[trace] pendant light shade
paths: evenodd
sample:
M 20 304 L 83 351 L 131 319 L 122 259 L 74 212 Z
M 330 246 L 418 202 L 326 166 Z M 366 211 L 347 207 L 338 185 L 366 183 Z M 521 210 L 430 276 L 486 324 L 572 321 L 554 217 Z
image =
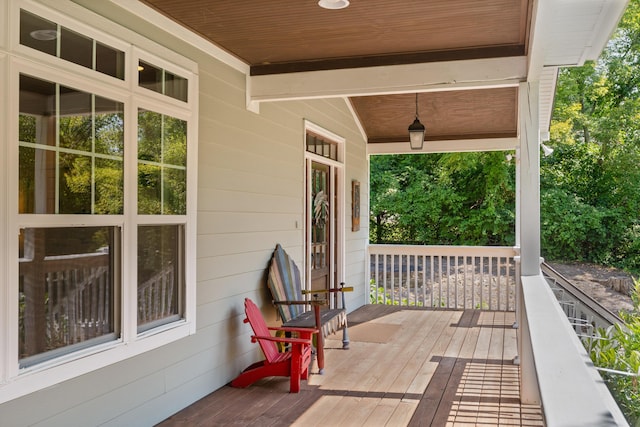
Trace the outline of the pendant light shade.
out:
M 418 116 L 418 95 L 416 92 L 416 113 L 414 122 L 408 127 L 410 142 L 410 146 L 412 150 L 420 150 L 423 148 L 425 132 L 425 126 L 420 123 Z

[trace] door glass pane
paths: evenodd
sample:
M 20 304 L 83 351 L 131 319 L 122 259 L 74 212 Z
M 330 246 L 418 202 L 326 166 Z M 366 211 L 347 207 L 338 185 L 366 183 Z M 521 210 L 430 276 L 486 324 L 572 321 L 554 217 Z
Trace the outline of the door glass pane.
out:
M 330 285 L 330 274 L 331 246 L 330 241 L 331 219 L 331 206 L 332 200 L 330 177 L 330 167 L 316 162 L 312 162 L 311 201 L 310 199 L 311 229 L 311 243 L 310 247 L 311 257 L 310 256 L 311 283 L 312 289 L 327 289 Z
M 138 231 L 138 328 L 139 332 L 180 319 L 183 313 L 182 302 L 182 296 L 184 284 L 182 248 L 184 244 L 183 239 L 183 226 L 177 225 L 160 225 L 158 226 L 139 226 Z
M 104 341 L 115 340 L 118 330 L 118 289 L 116 283 L 115 259 L 117 227 L 78 227 L 74 228 L 26 228 L 19 231 L 19 352 L 20 366 L 24 367 Z

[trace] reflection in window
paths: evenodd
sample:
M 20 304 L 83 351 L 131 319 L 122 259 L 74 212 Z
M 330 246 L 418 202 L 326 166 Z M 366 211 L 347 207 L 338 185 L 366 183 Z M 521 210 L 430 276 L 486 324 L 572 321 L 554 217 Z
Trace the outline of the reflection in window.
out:
M 79 65 L 119 79 L 124 81 L 124 52 L 117 49 L 112 48 L 83 35 L 21 9 L 20 14 L 20 44 Z
M 138 116 L 138 213 L 150 215 L 162 214 L 167 215 L 184 215 L 186 211 L 186 142 L 187 136 L 186 121 L 151 111 L 140 109 Z
M 27 76 L 20 75 L 19 155 L 19 212 L 45 214 L 122 214 L 124 202 L 123 164 L 124 146 L 124 107 L 122 103 L 97 96 L 93 94 Z
M 184 283 L 183 261 L 182 257 L 184 241 L 183 236 L 183 225 L 159 225 L 157 226 L 139 226 L 138 232 L 138 331 L 142 332 L 151 328 L 180 319 L 183 315 L 182 298 Z
M 188 80 L 182 77 L 143 61 L 139 61 L 138 72 L 139 86 L 146 88 L 155 92 L 163 94 L 175 99 L 186 102 L 188 101 Z
M 19 357 L 21 367 L 26 367 L 60 355 L 99 343 L 117 339 L 119 330 L 118 313 L 119 289 L 115 279 L 120 276 L 116 269 L 116 255 L 118 229 L 113 227 L 80 227 L 76 228 L 26 228 L 19 231 Z

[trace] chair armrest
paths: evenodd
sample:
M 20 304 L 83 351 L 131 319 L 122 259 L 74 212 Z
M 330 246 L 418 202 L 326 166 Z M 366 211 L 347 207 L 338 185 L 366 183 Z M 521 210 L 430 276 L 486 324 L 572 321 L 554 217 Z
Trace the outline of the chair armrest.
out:
M 306 328 L 286 327 L 268 327 L 269 330 L 278 331 L 289 332 L 310 333 L 318 333 L 319 331 L 318 329 L 314 328 Z
M 302 291 L 303 294 L 320 294 L 324 293 L 345 292 L 352 292 L 354 291 L 354 287 L 350 286 L 350 287 L 337 288 L 333 288 L 316 290 L 309 291 L 305 290 Z
M 277 342 L 284 343 L 294 344 L 311 345 L 311 339 L 289 338 L 282 337 L 264 336 L 258 336 L 252 335 L 252 342 L 256 342 L 258 340 L 264 340 Z
M 274 300 L 271 302 L 275 305 L 279 305 L 277 304 L 284 305 L 304 305 L 311 304 L 311 301 L 304 301 L 286 300 Z

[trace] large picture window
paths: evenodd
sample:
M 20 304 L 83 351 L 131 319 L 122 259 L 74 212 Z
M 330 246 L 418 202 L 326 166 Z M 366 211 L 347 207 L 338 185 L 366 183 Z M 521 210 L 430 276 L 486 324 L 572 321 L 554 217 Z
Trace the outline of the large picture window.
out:
M 0 352 L 0 403 L 151 350 L 195 332 L 195 224 L 197 127 L 197 64 L 164 49 L 151 53 L 77 22 L 35 2 L 15 3 L 8 9 L 18 23 L 8 55 L 1 56 L 8 66 L 0 68 L 0 74 L 9 76 L 5 126 L 6 146 L 0 161 L 5 172 L 0 177 L 5 197 L 7 238 L 0 249 L 8 270 L 0 292 L 0 309 L 4 320 L 0 325 L 4 351 Z

